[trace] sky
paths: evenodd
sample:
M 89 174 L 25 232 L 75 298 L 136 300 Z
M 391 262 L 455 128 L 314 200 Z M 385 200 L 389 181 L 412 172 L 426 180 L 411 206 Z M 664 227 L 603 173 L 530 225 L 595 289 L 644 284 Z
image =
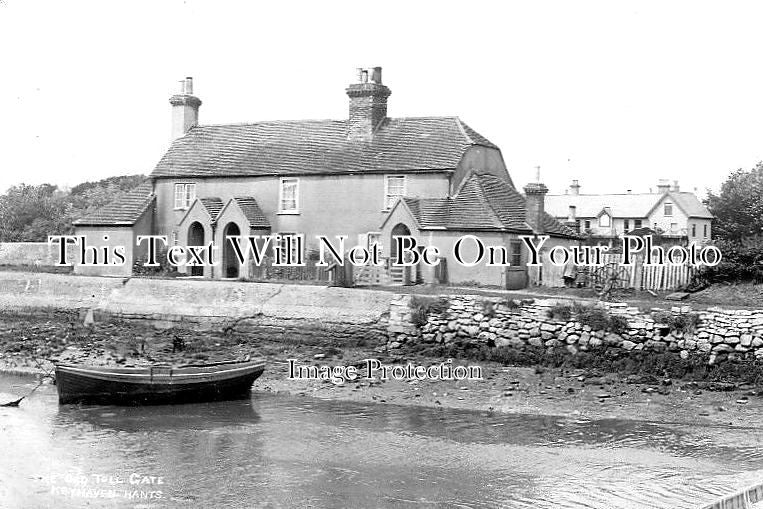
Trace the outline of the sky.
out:
M 581 192 L 648 192 L 662 178 L 679 181 L 682 190 L 718 190 L 731 170 L 752 168 L 763 156 L 763 46 L 760 42 L 763 2 L 640 1 L 461 1 L 308 1 L 250 2 L 178 0 L 115 2 L 94 1 L 0 0 L 0 191 L 18 183 L 71 185 L 121 174 L 150 173 L 170 143 L 170 96 L 177 91 L 180 78 L 193 76 L 196 95 L 201 98 L 200 124 L 255 122 L 260 120 L 346 118 L 348 111 L 347 85 L 355 80 L 357 67 L 383 66 L 383 82 L 390 87 L 389 117 L 455 115 L 499 146 L 516 186 L 535 180 L 536 165 L 552 193 L 563 193 L 573 177 L 581 182 Z

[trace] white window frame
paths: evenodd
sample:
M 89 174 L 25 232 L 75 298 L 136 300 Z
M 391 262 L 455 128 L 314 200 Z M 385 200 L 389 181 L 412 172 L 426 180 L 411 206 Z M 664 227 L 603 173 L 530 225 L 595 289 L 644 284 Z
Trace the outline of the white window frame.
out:
M 672 217 L 673 215 L 673 206 L 674 206 L 672 202 L 665 202 L 663 212 L 664 212 L 664 216 L 668 217 Z M 670 213 L 667 212 L 669 211 Z
M 384 194 L 383 211 L 389 211 L 394 205 L 394 201 L 396 201 L 398 197 L 406 196 L 407 192 L 407 179 L 405 175 L 385 175 L 384 186 Z M 400 194 L 391 195 L 389 192 L 389 182 L 394 179 L 395 180 L 402 179 L 402 190 Z M 391 202 L 390 198 L 394 198 L 395 199 Z
M 187 210 L 196 198 L 196 183 L 187 183 L 183 182 L 181 183 L 175 183 L 174 188 L 174 210 Z
M 279 191 L 278 204 L 279 214 L 300 214 L 300 179 L 296 177 L 281 177 L 279 181 Z M 284 192 L 284 184 L 288 182 L 294 182 L 295 186 L 294 209 L 283 209 Z

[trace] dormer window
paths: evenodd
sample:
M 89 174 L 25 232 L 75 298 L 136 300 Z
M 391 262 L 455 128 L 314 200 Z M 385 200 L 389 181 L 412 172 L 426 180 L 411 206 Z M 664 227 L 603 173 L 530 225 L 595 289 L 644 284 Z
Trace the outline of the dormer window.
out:
M 673 204 L 667 201 L 664 205 L 664 216 L 672 216 L 673 214 Z
M 602 214 L 599 218 L 599 226 L 602 227 L 610 227 L 611 223 L 609 215 L 605 213 L 606 214 Z

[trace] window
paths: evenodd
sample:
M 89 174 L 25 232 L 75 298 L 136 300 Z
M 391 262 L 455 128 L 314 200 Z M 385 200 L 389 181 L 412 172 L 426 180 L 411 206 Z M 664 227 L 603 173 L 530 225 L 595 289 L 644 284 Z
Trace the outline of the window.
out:
M 624 231 L 626 232 L 630 230 L 630 223 L 629 219 L 624 219 Z
M 591 228 L 591 221 L 589 220 L 585 220 L 584 222 L 584 226 L 585 230 L 590 230 Z
M 288 213 L 295 214 L 299 213 L 299 178 L 281 178 L 280 182 L 279 197 L 279 213 Z
M 385 187 L 384 210 L 390 210 L 398 198 L 405 195 L 406 181 L 406 176 L 385 176 Z
M 678 224 L 676 223 L 671 223 L 670 225 L 670 229 L 671 233 L 677 233 L 678 231 Z
M 664 216 L 672 216 L 673 208 L 673 204 L 668 202 L 667 201 L 664 205 Z
M 709 225 L 705 224 L 703 226 L 703 237 L 706 238 L 708 237 L 708 226 Z
M 640 219 L 635 219 L 634 222 L 634 228 L 637 229 L 642 227 L 642 220 Z
M 610 217 L 607 213 L 603 214 L 599 217 L 599 226 L 602 227 L 609 227 L 610 225 Z
M 509 261 L 510 265 L 516 267 L 521 266 L 522 242 L 518 240 L 510 240 L 510 257 Z
M 294 232 L 279 232 L 274 246 L 278 251 L 277 256 L 279 263 L 284 264 L 288 263 L 291 264 L 297 263 L 299 259 L 300 235 Z
M 691 227 L 691 235 L 692 237 L 696 237 L 696 224 L 692 224 Z
M 195 190 L 195 184 L 191 183 L 175 183 L 174 206 L 175 209 L 187 209 L 194 200 L 196 195 Z

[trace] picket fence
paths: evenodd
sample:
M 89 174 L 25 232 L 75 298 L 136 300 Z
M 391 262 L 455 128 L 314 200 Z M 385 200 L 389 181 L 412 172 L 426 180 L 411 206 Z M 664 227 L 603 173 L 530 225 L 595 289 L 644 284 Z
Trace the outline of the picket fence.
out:
M 644 256 L 635 256 L 633 265 L 629 266 L 620 265 L 621 259 L 621 254 L 603 254 L 602 259 L 603 265 L 610 267 L 618 272 L 623 280 L 627 280 L 627 287 L 638 290 L 667 291 L 678 289 L 688 284 L 697 268 L 689 265 L 675 266 L 671 265 L 655 266 L 644 266 Z M 547 258 L 541 267 L 529 267 L 529 276 L 531 284 L 538 286 L 553 287 L 564 287 L 564 267 L 553 265 Z M 592 283 L 592 278 L 578 277 L 578 281 L 583 280 L 589 287 Z M 595 271 L 597 267 L 590 267 L 589 271 Z M 586 268 L 580 268 L 579 272 Z

